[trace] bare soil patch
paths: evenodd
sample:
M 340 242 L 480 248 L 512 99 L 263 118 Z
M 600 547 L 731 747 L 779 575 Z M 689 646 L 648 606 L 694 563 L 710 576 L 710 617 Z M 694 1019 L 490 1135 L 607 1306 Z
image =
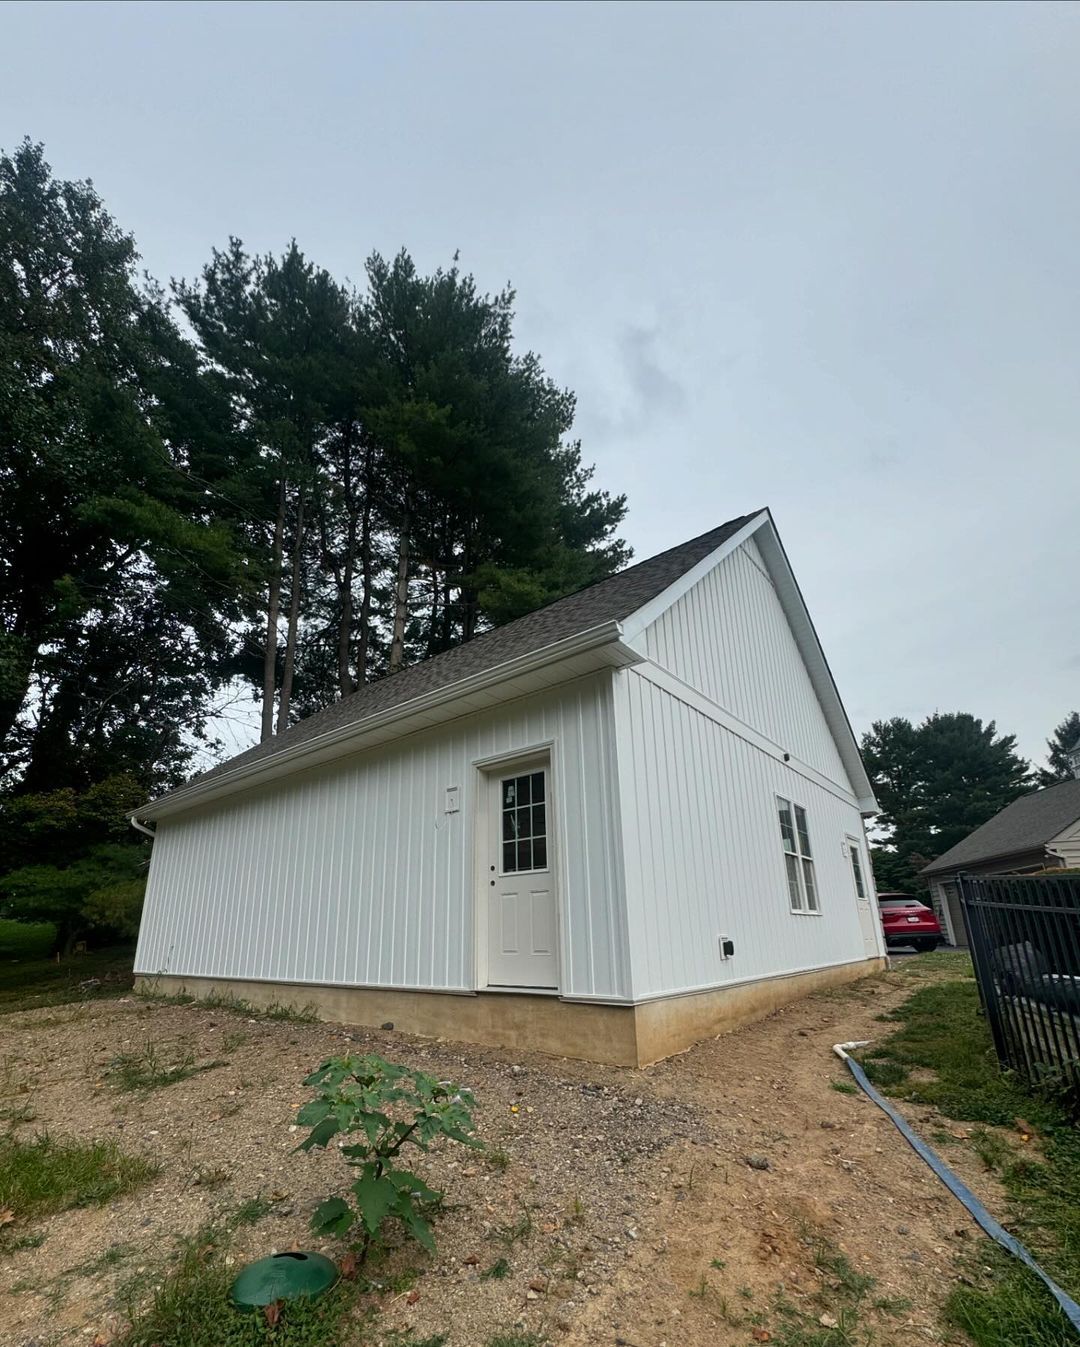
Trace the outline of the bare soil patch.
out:
M 976 1228 L 869 1101 L 830 1088 L 847 1073 L 829 1051 L 834 1040 L 881 1036 L 886 1027 L 874 1019 L 910 995 L 912 981 L 894 974 L 797 1002 L 771 1017 L 641 1072 L 336 1026 L 272 1023 L 227 1012 L 122 999 L 5 1016 L 0 1108 L 18 1103 L 18 1134 L 113 1140 L 161 1167 L 151 1184 L 108 1205 L 59 1214 L 23 1233 L 44 1241 L 0 1256 L 0 1345 L 8 1347 L 109 1340 L 121 1328 L 123 1299 L 143 1295 L 168 1272 L 178 1235 L 189 1236 L 259 1195 L 271 1204 L 265 1216 L 236 1235 L 235 1261 L 298 1245 L 340 1256 L 341 1248 L 308 1235 L 314 1205 L 343 1187 L 347 1168 L 334 1153 L 296 1154 L 292 1119 L 309 1094 L 299 1082 L 323 1057 L 349 1050 L 376 1052 L 472 1087 L 486 1154 L 447 1149 L 419 1166 L 425 1179 L 448 1195 L 434 1258 L 403 1242 L 373 1270 L 383 1287 L 357 1309 L 356 1342 L 390 1343 L 396 1334 L 447 1334 L 448 1347 L 478 1347 L 495 1334 L 534 1332 L 566 1346 L 697 1347 L 781 1340 L 783 1303 L 815 1323 L 844 1299 L 839 1277 L 822 1250 L 844 1254 L 853 1272 L 876 1281 L 864 1299 L 855 1343 L 946 1342 L 936 1316 Z M 183 1060 L 194 1072 L 150 1092 L 121 1090 L 109 1069 L 117 1057 L 149 1048 L 165 1066 Z M 991 1205 L 1001 1202 L 996 1183 L 960 1145 L 948 1158 Z M 924 1108 L 910 1111 L 925 1136 L 947 1125 Z

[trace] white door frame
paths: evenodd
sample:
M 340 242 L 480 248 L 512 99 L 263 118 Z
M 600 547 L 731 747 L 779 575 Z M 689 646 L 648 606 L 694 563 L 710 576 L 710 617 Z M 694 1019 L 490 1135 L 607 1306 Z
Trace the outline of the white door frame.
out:
M 871 934 L 876 955 L 880 956 L 883 951 L 883 934 L 881 930 L 880 913 L 872 871 L 869 860 L 869 849 L 864 833 L 861 841 L 852 834 L 847 834 L 845 840 L 845 851 L 849 878 L 856 900 L 860 929 L 867 957 L 873 957 L 868 947 L 867 937 Z M 852 861 L 853 849 L 857 859 L 866 899 L 859 899 Z M 863 916 L 864 910 L 869 920 L 869 926 L 864 926 Z
M 474 789 L 473 866 L 475 990 L 513 994 L 560 996 L 563 990 L 564 890 L 561 857 L 558 797 L 559 783 L 556 770 L 555 740 L 548 740 L 505 753 L 474 760 Z M 490 805 L 493 783 L 499 775 L 544 766 L 548 777 L 548 852 L 550 873 L 555 887 L 556 927 L 556 969 L 557 985 L 555 989 L 490 987 L 489 982 L 488 919 L 491 856 L 493 852 L 492 831 L 495 819 Z

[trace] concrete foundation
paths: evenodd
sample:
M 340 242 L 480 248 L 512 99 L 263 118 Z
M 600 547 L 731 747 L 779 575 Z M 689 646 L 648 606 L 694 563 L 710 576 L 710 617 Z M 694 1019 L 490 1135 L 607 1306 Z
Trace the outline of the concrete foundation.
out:
M 172 975 L 139 976 L 136 986 L 169 994 L 234 996 L 257 1008 L 277 1004 L 311 1009 L 324 1021 L 372 1027 L 391 1021 L 402 1032 L 638 1068 L 691 1047 L 694 1043 L 763 1016 L 794 999 L 883 971 L 887 961 L 877 958 L 630 1005 L 612 1005 L 566 1001 L 553 996 L 496 993 L 456 994 L 422 991 L 328 986 Z

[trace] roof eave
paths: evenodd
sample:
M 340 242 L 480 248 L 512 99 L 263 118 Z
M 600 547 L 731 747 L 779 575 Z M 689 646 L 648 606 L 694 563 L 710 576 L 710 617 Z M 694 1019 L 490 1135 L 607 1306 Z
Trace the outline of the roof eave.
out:
M 932 878 L 936 875 L 961 873 L 975 866 L 982 866 L 989 863 L 1004 862 L 1020 857 L 1046 851 L 1049 844 L 1045 842 L 1034 842 L 1028 846 L 966 858 L 959 861 L 947 861 L 947 854 L 917 872 L 920 877 Z
M 410 733 L 433 726 L 479 708 L 464 704 L 468 698 L 525 679 L 529 676 L 576 659 L 566 673 L 566 680 L 588 671 L 589 662 L 598 668 L 638 663 L 643 656 L 622 643 L 622 623 L 612 620 L 475 674 L 274 753 L 187 785 L 148 802 L 133 817 L 142 820 L 160 820 L 241 791 L 277 780 L 378 743 Z M 533 690 L 525 686 L 509 690 L 508 700 Z M 593 661 L 581 659 L 591 654 L 599 656 Z M 547 687 L 564 680 L 552 678 Z

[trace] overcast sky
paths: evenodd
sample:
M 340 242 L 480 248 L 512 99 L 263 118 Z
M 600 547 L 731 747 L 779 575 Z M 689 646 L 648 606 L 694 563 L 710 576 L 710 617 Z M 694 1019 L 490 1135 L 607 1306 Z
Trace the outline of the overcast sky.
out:
M 290 237 L 339 277 L 359 280 L 367 253 L 407 247 L 426 269 L 460 256 L 484 287 L 516 286 L 519 338 L 579 400 L 578 430 L 601 485 L 630 496 L 625 533 L 640 559 L 762 504 L 772 508 L 857 732 L 876 718 L 965 709 L 1018 734 L 1024 753 L 1042 758 L 1044 739 L 1080 696 L 1080 5 L 444 4 L 80 4 L 0 5 L 0 145 L 10 151 L 24 134 L 43 141 L 58 176 L 90 177 L 157 277 L 191 275 L 234 232 L 253 250 L 280 250 Z

